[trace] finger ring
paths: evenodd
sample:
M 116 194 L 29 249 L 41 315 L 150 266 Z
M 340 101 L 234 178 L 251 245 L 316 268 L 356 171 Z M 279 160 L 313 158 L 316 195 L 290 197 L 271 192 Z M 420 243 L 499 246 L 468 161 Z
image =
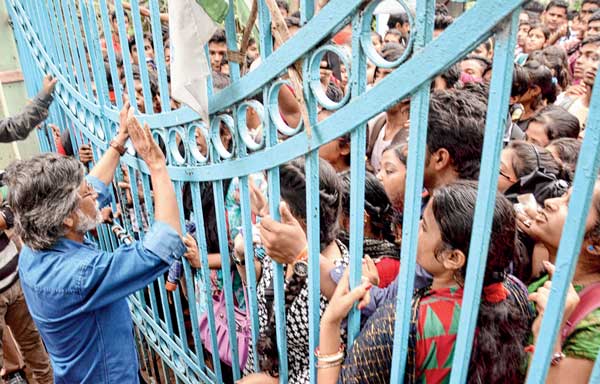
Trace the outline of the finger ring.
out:
M 528 228 L 530 228 L 532 223 L 530 219 L 527 219 L 523 221 L 523 225 L 524 225 Z

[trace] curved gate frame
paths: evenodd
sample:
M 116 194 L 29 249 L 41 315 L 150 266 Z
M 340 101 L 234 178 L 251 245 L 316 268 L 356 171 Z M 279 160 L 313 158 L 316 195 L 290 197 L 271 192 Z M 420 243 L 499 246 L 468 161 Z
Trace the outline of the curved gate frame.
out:
M 404 98 L 411 95 L 411 132 L 415 132 L 410 141 L 404 215 L 400 279 L 396 321 L 392 381 L 402 383 L 405 366 L 411 289 L 413 285 L 425 150 L 430 83 L 434 76 L 460 59 L 492 34 L 496 42 L 479 189 L 470 254 L 486 256 L 499 168 L 499 156 L 511 82 L 513 52 L 521 0 L 481 0 L 432 42 L 434 0 L 418 1 L 415 20 L 413 56 L 367 92 L 365 82 L 366 57 L 376 60 L 369 43 L 370 20 L 377 1 L 366 4 L 361 0 L 332 0 L 318 13 L 302 12 L 303 28 L 285 44 L 272 53 L 271 20 L 265 0 L 258 0 L 262 66 L 240 78 L 238 64 L 231 62 L 232 85 L 210 96 L 211 123 L 209 127 L 187 108 L 170 110 L 164 56 L 156 55 L 163 113 L 139 115 L 166 144 L 168 149 L 169 172 L 178 192 L 188 182 L 193 193 L 194 218 L 199 234 L 205 231 L 200 200 L 200 182 L 213 182 L 221 254 L 228 253 L 222 180 L 239 176 L 244 232 L 251 233 L 248 174 L 268 169 L 270 210 L 277 219 L 279 198 L 278 165 L 301 155 L 306 157 L 309 255 L 319 254 L 318 165 L 318 146 L 351 131 L 351 218 L 359 217 L 364 203 L 366 121 Z M 99 30 L 111 37 L 107 0 L 99 0 L 99 12 L 90 0 L 5 0 L 14 26 L 29 95 L 34 95 L 42 73 L 48 72 L 59 78 L 50 120 L 70 130 L 76 149 L 86 140 L 92 143 L 96 159 L 108 146 L 108 140 L 116 131 L 122 98 L 118 91 L 116 105 L 110 105 L 105 69 L 99 45 Z M 537 346 L 527 383 L 544 383 L 564 304 L 564 294 L 573 275 L 588 210 L 599 165 L 600 129 L 600 87 L 594 88 L 586 135 L 577 168 L 567 223 L 561 240 L 549 306 L 540 331 L 546 336 Z M 129 298 L 133 319 L 151 349 L 161 357 L 164 372 L 170 367 L 178 382 L 222 382 L 222 374 L 217 357 L 213 357 L 214 371 L 206 366 L 201 347 L 193 351 L 187 346 L 180 295 L 174 295 L 176 319 L 172 319 L 162 277 L 157 294 L 155 285 L 148 286 L 150 304 L 142 291 Z M 282 143 L 277 143 L 277 132 L 288 129 L 270 112 L 262 116 L 266 134 L 264 149 L 250 154 L 244 141 L 241 114 L 247 106 L 246 98 L 262 92 L 265 111 L 277 110 L 278 76 L 299 59 L 303 61 L 303 85 L 312 133 L 301 131 Z M 318 68 L 310 68 L 322 42 L 347 23 L 352 24 L 351 97 L 337 107 L 314 93 L 310 82 L 318 79 Z M 477 315 L 486 257 L 469 257 L 464 298 L 451 380 L 452 384 L 465 382 Z M 287 382 L 282 265 L 275 264 L 276 319 L 282 382 Z M 130 174 L 140 177 L 147 219 L 152 222 L 152 209 L 147 167 L 131 152 L 121 159 Z M 362 251 L 362 220 L 351 220 L 351 285 L 359 283 Z M 310 279 L 310 350 L 319 343 L 319 279 Z M 193 279 L 209 281 L 206 239 L 196 234 L 203 266 L 201 271 L 192 271 L 186 261 L 184 268 L 188 292 L 194 292 Z M 254 269 L 247 267 L 253 341 L 257 341 L 256 288 Z M 209 160 L 194 152 L 192 142 L 196 126 L 210 132 Z M 158 0 L 150 0 L 151 24 L 155 52 L 162 53 Z M 236 145 L 234 153 L 226 153 L 218 146 L 218 121 L 223 121 L 231 130 Z M 225 19 L 229 50 L 237 50 L 233 6 Z M 135 41 L 139 45 L 143 38 L 138 2 L 131 1 Z M 118 246 L 118 239 L 104 226 L 100 232 L 100 246 L 109 250 Z M 115 1 L 120 44 L 127 47 L 122 3 Z M 114 49 L 108 44 L 108 58 L 113 87 L 117 88 L 118 69 Z M 137 188 L 132 188 L 135 222 L 142 223 L 144 217 Z M 230 277 L 225 272 L 224 281 L 229 318 L 233 318 L 233 301 Z M 45 126 L 38 132 L 42 151 L 56 150 Z M 349 321 L 349 342 L 358 334 L 359 313 L 352 311 Z M 327 120 L 316 122 L 317 103 L 336 110 Z M 140 69 L 147 111 L 151 93 L 147 70 Z M 123 48 L 124 73 L 128 84 L 133 84 L 129 52 Z M 178 133 L 186 142 L 185 158 L 173 144 Z M 207 305 L 213 345 L 216 341 L 213 308 Z M 310 276 L 319 276 L 318 258 L 310 257 Z M 124 221 L 125 229 L 143 238 L 143 231 L 135 231 L 131 216 Z M 302 10 L 314 9 L 314 0 L 301 0 Z M 600 360 L 596 361 L 592 379 L 600 381 Z M 192 321 L 197 324 L 197 306 L 190 305 Z M 234 378 L 240 378 L 240 364 L 234 361 Z M 196 326 L 192 336 L 196 346 L 201 344 Z M 311 357 L 311 382 L 315 382 L 314 356 Z M 246 253 L 252 252 L 251 238 L 245 241 Z M 230 268 L 229 258 L 223 258 L 223 270 Z M 138 51 L 139 62 L 145 62 L 143 49 Z M 128 86 L 129 98 L 134 99 L 133 86 Z M 205 284 L 204 295 L 210 297 L 209 287 Z M 113 206 L 123 196 L 114 196 Z M 88 58 L 93 71 L 86 70 Z

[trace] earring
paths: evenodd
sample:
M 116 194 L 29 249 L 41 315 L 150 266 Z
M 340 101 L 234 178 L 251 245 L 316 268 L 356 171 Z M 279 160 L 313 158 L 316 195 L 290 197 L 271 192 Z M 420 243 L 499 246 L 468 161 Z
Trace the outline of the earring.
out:
M 588 250 L 589 252 L 593 252 L 595 251 L 595 247 L 591 245 L 588 246 Z

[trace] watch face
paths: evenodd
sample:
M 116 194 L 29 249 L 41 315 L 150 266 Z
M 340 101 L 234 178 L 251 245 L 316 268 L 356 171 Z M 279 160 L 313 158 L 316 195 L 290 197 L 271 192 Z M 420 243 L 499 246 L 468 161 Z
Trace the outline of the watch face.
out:
M 308 264 L 304 261 L 299 261 L 294 264 L 294 273 L 299 276 L 302 277 L 306 277 L 308 274 Z

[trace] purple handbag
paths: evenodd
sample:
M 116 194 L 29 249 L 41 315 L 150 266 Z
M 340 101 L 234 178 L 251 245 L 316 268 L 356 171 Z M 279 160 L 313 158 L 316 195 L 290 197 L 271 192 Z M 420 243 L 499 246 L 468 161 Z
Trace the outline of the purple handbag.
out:
M 221 361 L 232 367 L 232 353 L 227 321 L 227 312 L 224 294 L 224 289 L 219 294 L 213 297 L 213 305 L 215 320 L 215 326 L 217 341 L 218 353 Z M 236 331 L 236 336 L 238 351 L 238 360 L 242 369 L 244 368 L 248 355 L 248 350 L 251 340 L 251 332 L 249 314 L 243 311 L 234 305 L 234 316 Z M 210 330 L 207 312 L 200 317 L 199 322 L 200 337 L 206 349 L 211 353 L 213 353 Z M 242 286 L 247 309 L 247 304 L 246 287 Z

